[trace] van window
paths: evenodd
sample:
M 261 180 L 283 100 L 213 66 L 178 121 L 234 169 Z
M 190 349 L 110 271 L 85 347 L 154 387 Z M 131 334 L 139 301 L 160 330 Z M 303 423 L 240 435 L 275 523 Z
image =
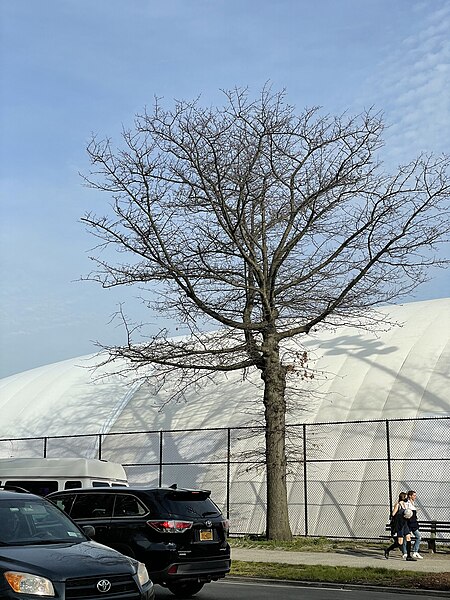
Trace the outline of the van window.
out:
M 129 516 L 140 516 L 146 514 L 148 511 L 139 501 L 136 497 L 131 495 L 117 494 L 114 509 L 114 517 Z
M 58 482 L 53 480 L 45 481 L 34 481 L 26 480 L 22 481 L 18 480 L 14 480 L 12 481 L 6 481 L 5 485 L 15 486 L 23 488 L 32 493 L 41 496 L 45 496 L 50 493 L 58 490 Z
M 111 517 L 114 498 L 114 494 L 77 494 L 70 513 L 70 516 L 74 519 L 86 519 Z
M 65 482 L 64 489 L 68 489 L 81 488 L 82 486 L 82 485 L 81 481 L 76 481 L 70 480 L 72 481 L 67 481 Z
M 109 487 L 109 483 L 108 482 L 94 481 L 92 483 L 92 487 Z

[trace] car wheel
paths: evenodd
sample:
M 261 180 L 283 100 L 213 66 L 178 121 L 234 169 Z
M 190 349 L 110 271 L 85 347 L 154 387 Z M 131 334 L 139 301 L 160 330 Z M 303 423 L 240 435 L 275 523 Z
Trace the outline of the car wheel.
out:
M 183 581 L 167 583 L 167 588 L 178 598 L 188 598 L 195 594 L 202 589 L 204 583 L 196 580 L 190 580 L 186 581 Z

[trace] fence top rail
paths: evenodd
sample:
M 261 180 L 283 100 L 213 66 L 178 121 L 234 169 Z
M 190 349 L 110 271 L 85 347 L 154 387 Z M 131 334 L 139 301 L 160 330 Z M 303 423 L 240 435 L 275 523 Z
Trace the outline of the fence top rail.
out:
M 265 425 L 249 425 L 247 426 L 215 427 L 175 429 L 165 429 L 126 431 L 102 433 L 103 432 L 65 435 L 60 435 L 16 437 L 0 438 L 0 442 L 55 439 L 83 438 L 96 437 L 104 438 L 112 436 L 147 434 L 180 433 L 207 431 L 219 431 L 256 430 L 265 431 Z M 370 419 L 364 420 L 342 421 L 311 422 L 287 424 L 287 428 L 313 427 L 333 425 L 346 425 L 368 423 L 387 423 L 413 421 L 431 421 L 450 420 L 450 415 L 441 415 L 443 416 L 425 417 L 395 418 L 389 419 Z

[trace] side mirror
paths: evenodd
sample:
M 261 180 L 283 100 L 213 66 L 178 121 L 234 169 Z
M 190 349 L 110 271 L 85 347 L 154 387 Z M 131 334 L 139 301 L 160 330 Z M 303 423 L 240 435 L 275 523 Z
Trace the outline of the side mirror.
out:
M 90 525 L 87 525 L 82 527 L 83 532 L 84 532 L 87 537 L 91 538 L 95 537 L 95 529 L 94 527 Z

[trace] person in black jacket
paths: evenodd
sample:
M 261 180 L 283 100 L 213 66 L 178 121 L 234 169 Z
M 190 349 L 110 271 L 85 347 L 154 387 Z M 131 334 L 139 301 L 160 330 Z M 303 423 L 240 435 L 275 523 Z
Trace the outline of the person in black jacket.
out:
M 406 548 L 407 552 L 406 561 L 417 561 L 411 554 L 411 532 L 409 526 L 409 518 L 413 515 L 412 511 L 406 508 L 407 493 L 401 492 L 398 500 L 395 504 L 391 514 L 391 534 L 394 539 L 393 544 L 384 550 L 384 557 L 388 560 L 390 551 L 398 547 L 398 548 L 402 549 L 404 540 L 406 540 Z

